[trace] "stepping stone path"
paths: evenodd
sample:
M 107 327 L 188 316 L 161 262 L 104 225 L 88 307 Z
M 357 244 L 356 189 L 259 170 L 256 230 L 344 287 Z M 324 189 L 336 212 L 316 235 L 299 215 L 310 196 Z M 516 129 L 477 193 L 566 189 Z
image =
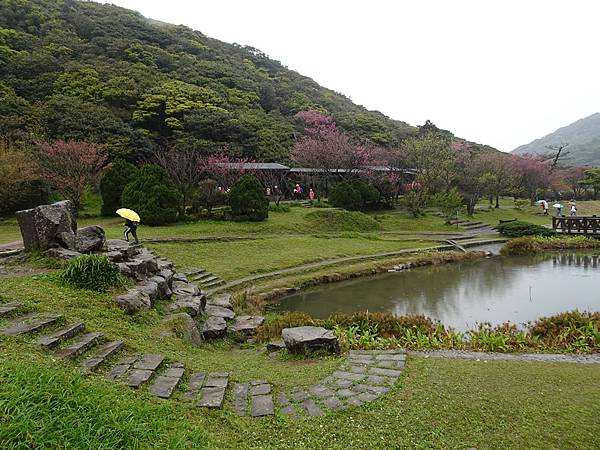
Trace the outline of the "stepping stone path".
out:
M 185 273 L 190 280 L 196 283 L 205 289 L 209 289 L 225 283 L 225 281 L 219 277 L 209 272 L 202 268 L 199 268 Z
M 106 366 L 105 376 L 110 380 L 122 383 L 135 389 L 146 389 L 150 393 L 162 399 L 186 400 L 198 408 L 223 408 L 228 388 L 232 390 L 230 407 L 240 416 L 260 417 L 273 416 L 276 412 L 288 416 L 317 416 L 373 401 L 389 391 L 400 375 L 405 363 L 405 351 L 399 350 L 350 351 L 337 370 L 317 384 L 296 388 L 288 392 L 274 392 L 272 384 L 264 380 L 237 382 L 230 388 L 229 374 L 224 372 L 190 372 L 187 377 L 183 362 L 170 362 L 162 354 L 144 354 L 126 355 L 113 362 L 114 356 L 125 348 L 122 340 L 106 341 L 102 332 L 84 332 L 85 324 L 81 322 L 61 324 L 62 315 L 53 313 L 30 313 L 19 317 L 0 319 L 5 323 L 0 328 L 0 334 L 15 336 L 35 333 L 46 327 L 53 327 L 53 331 L 36 339 L 37 343 L 65 360 L 77 360 L 84 370 L 97 371 Z M 20 304 L 0 304 L 2 316 L 19 312 Z M 225 308 L 226 298 L 218 300 L 217 306 Z M 98 346 L 94 354 L 85 356 L 89 351 Z M 185 391 L 179 386 L 185 383 Z
M 405 350 L 351 350 L 346 359 L 334 373 L 324 379 L 320 383 L 304 388 L 296 388 L 287 395 L 281 392 L 278 397 L 279 411 L 286 415 L 294 415 L 301 411 L 310 416 L 318 416 L 327 411 L 335 411 L 373 401 L 389 391 L 400 375 L 405 363 Z

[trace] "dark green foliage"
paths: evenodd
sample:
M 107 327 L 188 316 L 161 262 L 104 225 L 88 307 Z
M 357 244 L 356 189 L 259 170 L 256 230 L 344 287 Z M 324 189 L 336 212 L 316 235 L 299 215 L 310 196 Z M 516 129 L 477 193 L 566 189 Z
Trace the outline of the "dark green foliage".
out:
M 218 189 L 219 185 L 215 180 L 207 179 L 199 183 L 196 193 L 193 199 L 192 205 L 194 210 L 199 213 L 206 208 L 208 216 L 212 216 L 212 208 L 216 206 L 225 205 L 227 202 L 227 195 Z
M 0 192 L 0 215 L 11 213 L 19 210 L 31 208 L 48 202 L 48 188 L 42 181 L 32 181 L 19 184 L 15 190 L 3 195 L 4 193 Z
M 260 160 L 286 162 L 296 124 L 292 116 L 300 110 L 313 109 L 332 114 L 342 128 L 354 135 L 388 147 L 396 146 L 405 137 L 416 133 L 416 128 L 353 104 L 350 99 L 320 86 L 312 80 L 288 69 L 255 48 L 224 43 L 182 26 L 169 25 L 148 20 L 136 12 L 106 4 L 68 0 L 0 1 L 0 130 L 4 135 L 24 139 L 80 139 L 104 144 L 110 154 L 143 159 L 167 138 L 179 146 L 186 144 L 198 149 L 213 150 L 228 142 L 232 153 Z
M 355 181 L 351 182 L 342 182 L 337 184 L 330 190 L 329 201 L 333 206 L 356 211 L 372 209 L 379 203 L 380 197 L 380 193 L 373 185 L 360 181 Z
M 245 175 L 238 180 L 232 187 L 229 194 L 229 203 L 234 217 L 243 220 L 260 221 L 264 220 L 268 217 L 269 205 L 268 199 L 265 197 L 264 190 L 259 180 L 255 177 L 251 175 Z
M 77 288 L 86 289 L 99 292 L 105 292 L 115 287 L 123 285 L 124 281 L 117 265 L 110 261 L 107 257 L 98 255 L 82 255 L 68 261 L 63 269 L 59 274 L 60 280 L 66 284 Z
M 158 165 L 151 164 L 142 167 L 135 179 L 127 185 L 123 191 L 121 198 L 121 206 L 134 210 L 139 214 L 143 224 L 152 225 L 162 225 L 175 222 L 177 219 L 177 206 L 179 203 L 179 194 L 169 179 L 165 171 Z
M 125 186 L 135 179 L 138 173 L 138 169 L 132 164 L 120 159 L 116 159 L 113 163 L 111 168 L 103 177 L 100 184 L 100 191 L 102 198 L 102 202 L 101 214 L 107 216 L 114 215 L 116 210 L 121 207 L 121 196 Z
M 510 237 L 535 236 L 551 236 L 556 235 L 554 231 L 539 225 L 521 221 L 513 221 L 500 224 L 495 228 L 503 235 Z

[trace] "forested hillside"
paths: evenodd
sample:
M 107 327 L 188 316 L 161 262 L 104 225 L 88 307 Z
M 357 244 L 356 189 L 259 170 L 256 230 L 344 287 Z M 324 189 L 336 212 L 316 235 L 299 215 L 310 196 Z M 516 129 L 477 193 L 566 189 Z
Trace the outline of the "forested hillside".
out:
M 230 153 L 259 160 L 286 162 L 293 137 L 299 126 L 294 117 L 298 111 L 312 109 L 327 113 L 346 131 L 385 147 L 396 146 L 402 139 L 415 133 L 415 128 L 354 104 L 347 97 L 320 86 L 312 80 L 288 69 L 254 48 L 223 43 L 183 26 L 170 25 L 147 19 L 136 12 L 110 5 L 70 0 L 0 0 L 0 134 L 15 142 L 30 142 L 34 140 L 77 139 L 105 144 L 111 155 L 138 161 L 165 142 L 209 152 L 224 148 Z
M 577 121 L 530 143 L 517 148 L 512 152 L 518 155 L 529 154 L 540 154 L 544 155 L 554 152 L 546 146 L 554 146 L 567 143 L 569 144 L 564 151 L 567 155 L 561 160 L 568 165 L 583 165 L 600 166 L 600 113 L 596 113 Z

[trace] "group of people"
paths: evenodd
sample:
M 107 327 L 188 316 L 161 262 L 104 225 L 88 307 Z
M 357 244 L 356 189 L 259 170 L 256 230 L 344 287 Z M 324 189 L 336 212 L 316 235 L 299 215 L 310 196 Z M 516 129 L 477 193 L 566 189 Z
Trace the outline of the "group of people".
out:
M 540 205 L 542 208 L 544 216 L 545 215 L 549 215 L 549 206 L 548 202 L 544 199 L 540 201 Z M 569 203 L 570 205 L 570 216 L 573 217 L 577 215 L 577 210 L 576 203 L 573 201 Z M 562 217 L 562 208 L 563 208 L 562 204 L 558 203 L 553 206 L 556 208 L 556 217 Z
M 301 185 L 297 183 L 296 183 L 293 190 L 293 195 L 294 199 L 302 199 L 304 196 L 304 191 Z M 309 190 L 308 196 L 311 202 L 314 201 L 315 197 L 315 193 L 313 189 L 311 187 Z

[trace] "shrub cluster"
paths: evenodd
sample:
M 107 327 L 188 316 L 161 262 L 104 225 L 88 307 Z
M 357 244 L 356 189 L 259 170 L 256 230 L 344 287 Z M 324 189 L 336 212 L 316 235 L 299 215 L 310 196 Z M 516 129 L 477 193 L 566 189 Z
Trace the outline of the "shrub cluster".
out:
M 551 237 L 529 236 L 525 236 L 510 240 L 504 246 L 501 252 L 505 255 L 531 255 L 540 253 L 546 250 L 586 249 L 595 249 L 600 248 L 600 241 L 582 236 L 557 236 Z
M 261 221 L 267 219 L 269 210 L 269 204 L 268 200 L 265 196 L 264 190 L 259 180 L 255 177 L 251 175 L 245 175 L 238 180 L 231 188 L 229 195 L 229 202 L 234 219 L 240 220 Z
M 99 292 L 105 292 L 115 287 L 124 285 L 124 279 L 119 270 L 118 266 L 104 256 L 91 254 L 93 255 L 82 255 L 68 261 L 63 269 L 59 274 L 59 279 L 66 284 L 77 288 L 86 289 Z
M 502 235 L 510 237 L 535 236 L 544 236 L 548 237 L 553 236 L 556 234 L 554 230 L 538 225 L 522 221 L 513 221 L 499 224 L 496 228 Z
M 352 182 L 342 182 L 335 185 L 331 190 L 329 194 L 329 202 L 332 206 L 357 211 L 367 210 L 375 208 L 378 204 L 381 196 L 379 190 L 370 184 L 360 181 L 354 181 Z
M 115 214 L 115 211 L 121 207 L 121 199 L 122 193 L 126 185 L 133 181 L 138 176 L 138 170 L 136 166 L 121 159 L 116 159 L 112 164 L 111 168 L 105 174 L 100 183 L 100 191 L 102 198 L 101 214 L 105 216 L 111 216 Z
M 121 198 L 121 205 L 134 210 L 139 214 L 143 223 L 149 225 L 162 225 L 175 222 L 178 214 L 177 207 L 179 203 L 179 193 L 172 184 L 166 172 L 158 165 L 151 164 L 143 167 L 139 172 L 136 178 L 124 188 Z

